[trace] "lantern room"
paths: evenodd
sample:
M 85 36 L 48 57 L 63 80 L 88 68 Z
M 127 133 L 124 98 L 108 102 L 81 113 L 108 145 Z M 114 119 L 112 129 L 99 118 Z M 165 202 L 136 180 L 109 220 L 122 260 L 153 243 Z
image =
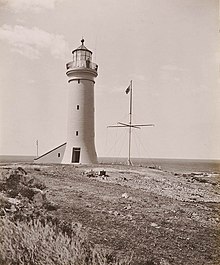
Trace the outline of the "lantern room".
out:
M 92 52 L 88 49 L 85 47 L 84 43 L 84 39 L 81 40 L 81 45 L 76 49 L 72 51 L 73 57 L 73 61 L 67 64 L 66 66 L 67 70 L 71 68 L 88 68 L 97 71 L 98 67 L 98 65 L 93 63 L 92 60 Z
M 82 39 L 81 42 L 82 43 L 78 48 L 73 51 L 72 50 L 73 58 L 73 62 L 82 61 L 90 60 L 91 62 L 92 58 L 92 52 L 85 47 L 84 44 L 84 39 Z

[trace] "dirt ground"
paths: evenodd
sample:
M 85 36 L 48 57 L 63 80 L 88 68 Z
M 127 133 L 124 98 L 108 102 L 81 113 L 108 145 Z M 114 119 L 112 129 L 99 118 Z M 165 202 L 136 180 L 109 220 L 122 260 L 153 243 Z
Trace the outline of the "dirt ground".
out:
M 132 264 L 161 265 L 220 265 L 220 232 L 219 228 L 220 216 L 220 176 L 216 173 L 211 174 L 199 173 L 181 175 L 148 168 L 110 165 L 82 166 L 76 167 L 65 165 L 21 165 L 28 173 L 44 181 L 47 187 L 47 198 L 59 206 L 57 210 L 52 213 L 58 217 L 67 221 L 80 222 L 87 231 L 91 242 L 101 245 L 112 250 L 120 255 L 133 255 Z M 105 170 L 108 176 L 99 176 L 100 170 Z

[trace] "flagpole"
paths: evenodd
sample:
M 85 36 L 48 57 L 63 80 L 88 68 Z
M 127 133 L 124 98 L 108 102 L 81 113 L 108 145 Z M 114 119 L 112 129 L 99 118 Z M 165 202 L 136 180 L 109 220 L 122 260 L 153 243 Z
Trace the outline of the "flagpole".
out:
M 131 144 L 132 128 L 131 126 L 132 122 L 132 79 L 130 82 L 130 94 L 129 109 L 129 142 L 128 157 L 128 165 L 132 165 L 131 158 Z
M 38 153 L 39 143 L 37 139 L 36 141 L 36 146 L 37 152 L 37 156 L 38 158 Z
M 133 95 L 133 83 L 131 79 L 129 86 L 126 88 L 125 93 L 128 94 L 130 93 L 129 102 L 129 122 L 127 123 L 122 122 L 118 122 L 117 125 L 115 125 L 107 126 L 107 128 L 113 127 L 128 128 L 129 128 L 128 146 L 128 157 L 127 164 L 131 166 L 132 166 L 131 155 L 132 134 L 132 128 L 137 129 L 141 129 L 141 127 L 148 126 L 154 126 L 154 124 L 132 124 L 132 119 Z

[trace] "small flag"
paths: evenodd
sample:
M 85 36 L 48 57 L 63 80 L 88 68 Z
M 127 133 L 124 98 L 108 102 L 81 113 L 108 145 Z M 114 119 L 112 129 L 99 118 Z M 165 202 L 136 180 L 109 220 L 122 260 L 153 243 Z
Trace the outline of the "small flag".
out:
M 131 89 L 131 85 L 129 85 L 126 90 L 127 91 L 125 91 L 127 95 L 129 93 Z

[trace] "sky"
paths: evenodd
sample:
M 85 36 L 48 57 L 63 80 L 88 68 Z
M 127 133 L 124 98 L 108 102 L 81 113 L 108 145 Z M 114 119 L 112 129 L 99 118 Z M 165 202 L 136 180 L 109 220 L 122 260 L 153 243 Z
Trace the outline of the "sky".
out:
M 132 157 L 159 158 L 220 159 L 220 46 L 219 0 L 213 0 L 57 0 L 0 0 L 0 155 L 36 155 L 36 139 L 39 143 L 39 154 L 43 154 L 53 148 L 66 142 L 67 114 L 67 81 L 65 64 L 73 59 L 71 51 L 80 46 L 81 37 L 85 39 L 85 46 L 93 51 L 93 61 L 99 65 L 98 75 L 95 86 L 95 137 L 97 156 L 117 156 L 126 157 L 128 150 L 128 130 L 123 128 L 108 128 L 106 126 L 129 121 L 129 94 L 124 93 L 132 79 L 133 83 L 133 123 L 155 123 L 154 127 L 133 130 L 132 145 Z

